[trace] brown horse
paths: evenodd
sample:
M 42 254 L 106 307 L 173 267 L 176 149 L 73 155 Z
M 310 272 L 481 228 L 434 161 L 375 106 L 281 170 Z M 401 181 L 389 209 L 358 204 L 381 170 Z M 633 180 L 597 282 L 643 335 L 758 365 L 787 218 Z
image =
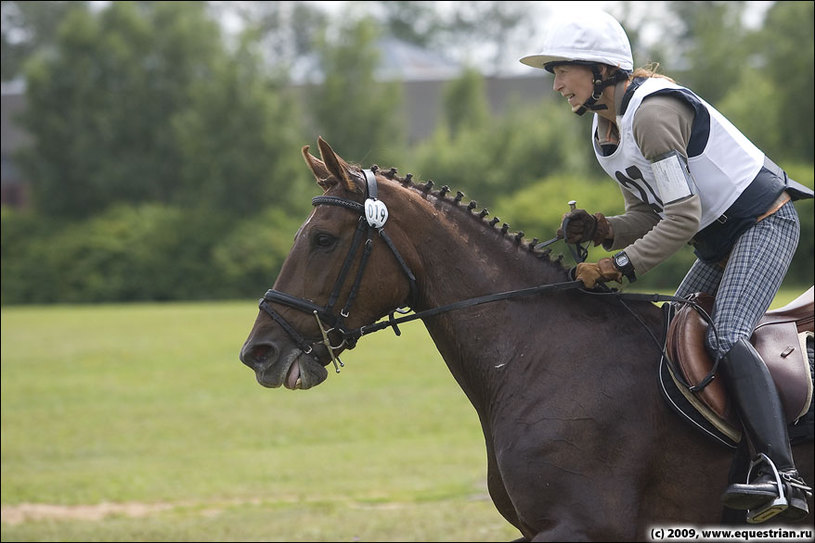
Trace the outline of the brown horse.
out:
M 733 451 L 709 439 L 678 419 L 656 387 L 664 320 L 662 308 L 646 300 L 623 305 L 614 297 L 595 296 L 575 286 L 566 267 L 514 233 L 462 202 L 462 194 L 448 195 L 447 186 L 433 191 L 431 182 L 420 185 L 391 171 L 363 170 L 344 161 L 320 138 L 321 161 L 303 148 L 303 154 L 324 194 L 313 199 L 315 207 L 299 231 L 274 287 L 261 300 L 261 310 L 239 356 L 265 388 L 310 389 L 327 378 L 326 367 L 363 335 L 389 326 L 398 332 L 394 311 L 409 306 L 422 320 L 448 368 L 478 413 L 487 448 L 489 493 L 498 511 L 529 541 L 649 541 L 653 528 L 721 525 L 720 495 L 727 484 Z M 813 442 L 793 448 L 804 480 L 813 482 Z M 808 528 L 813 515 L 797 528 Z

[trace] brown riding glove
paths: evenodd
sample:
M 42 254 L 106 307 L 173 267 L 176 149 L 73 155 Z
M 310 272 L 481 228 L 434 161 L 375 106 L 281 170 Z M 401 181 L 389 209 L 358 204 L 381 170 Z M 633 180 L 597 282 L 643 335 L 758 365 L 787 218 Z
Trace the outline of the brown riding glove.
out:
M 576 280 L 582 281 L 585 287 L 589 289 L 593 289 L 597 282 L 604 282 L 612 280 L 622 284 L 623 273 L 617 269 L 611 258 L 602 258 L 596 263 L 578 263 L 576 270 Z
M 565 229 L 565 237 L 563 225 L 557 232 L 558 237 L 563 238 L 568 243 L 580 243 L 588 241 L 592 241 L 595 247 L 600 245 L 607 239 L 610 232 L 610 226 L 608 221 L 602 213 L 588 214 L 584 209 L 576 209 L 563 215 L 562 220 L 562 224 L 568 218 L 568 222 Z

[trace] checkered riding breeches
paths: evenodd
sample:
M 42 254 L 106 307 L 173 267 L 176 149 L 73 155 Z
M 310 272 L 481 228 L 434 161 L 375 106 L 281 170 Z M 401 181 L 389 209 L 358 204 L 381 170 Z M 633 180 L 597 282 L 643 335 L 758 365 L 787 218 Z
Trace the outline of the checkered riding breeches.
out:
M 799 217 L 791 200 L 773 214 L 755 224 L 738 238 L 724 268 L 717 264 L 710 264 L 696 260 L 676 291 L 676 296 L 685 297 L 696 292 L 705 292 L 716 296 L 712 316 L 718 342 L 712 328 L 708 329 L 707 348 L 712 355 L 724 356 L 736 342 L 743 338 L 749 340 L 755 326 L 771 304 L 786 274 L 798 244 L 800 233 Z

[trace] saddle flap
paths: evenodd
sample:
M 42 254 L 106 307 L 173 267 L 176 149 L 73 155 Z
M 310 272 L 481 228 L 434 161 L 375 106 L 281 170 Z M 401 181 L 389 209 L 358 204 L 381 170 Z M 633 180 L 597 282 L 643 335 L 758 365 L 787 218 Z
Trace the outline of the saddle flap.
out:
M 667 344 L 668 354 L 677 365 L 687 383 L 692 386 L 697 385 L 709 374 L 713 364 L 705 346 L 705 335 L 708 327 L 706 322 L 698 312 L 690 305 L 684 305 L 677 313 L 669 328 Z M 732 424 L 738 421 L 736 416 L 729 404 L 723 382 L 715 379 L 695 395 L 719 417 Z M 714 298 L 704 293 L 697 293 L 689 297 L 689 300 L 695 302 L 710 315 L 713 308 Z
M 810 375 L 808 363 L 802 363 L 801 358 L 805 362 L 807 358 L 805 343 L 803 345 L 797 329 L 795 321 L 775 323 L 757 328 L 750 340 L 768 367 L 776 385 L 785 413 L 788 422 L 797 419 L 801 414 L 801 405 L 805 412 L 811 400 L 812 387 L 805 387 L 800 385 L 810 382 Z
M 765 362 L 776 385 L 788 422 L 794 421 L 807 411 L 812 398 L 812 386 L 806 349 L 802 347 L 799 332 L 801 328 L 811 330 L 813 321 L 812 287 L 805 294 L 783 308 L 768 312 L 756 328 L 750 340 Z M 704 345 L 708 324 L 690 304 L 680 308 L 669 327 L 666 347 L 667 353 L 689 385 L 697 384 L 708 375 L 713 366 L 713 361 Z M 721 380 L 715 379 L 702 390 L 696 393 L 696 397 L 718 416 L 730 424 L 737 425 L 739 420 L 730 405 L 724 384 Z M 696 303 L 710 315 L 713 311 L 714 297 L 704 293 L 697 293 L 688 298 Z

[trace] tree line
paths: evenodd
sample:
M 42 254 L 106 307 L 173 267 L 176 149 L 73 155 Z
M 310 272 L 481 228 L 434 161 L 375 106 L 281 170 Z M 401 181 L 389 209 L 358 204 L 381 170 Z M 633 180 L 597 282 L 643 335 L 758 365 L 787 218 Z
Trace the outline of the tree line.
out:
M 17 157 L 32 189 L 32 207 L 24 211 L 2 209 L 2 304 L 249 298 L 270 287 L 317 190 L 301 158 L 300 147 L 322 136 L 343 156 L 367 166 L 374 163 L 460 190 L 530 237 L 551 238 L 568 200 L 577 198 L 583 208 L 608 214 L 622 211 L 618 190 L 597 167 L 588 142 L 588 119 L 577 119 L 542 86 L 539 105 L 518 104 L 497 115 L 488 108 L 483 71 L 471 64 L 446 85 L 443 110 L 434 133 L 424 141 L 409 143 L 404 139 L 401 85 L 377 79 L 378 39 L 387 34 L 446 51 L 465 50 L 479 19 L 492 22 L 481 37 L 501 36 L 525 25 L 523 3 L 463 2 L 456 12 L 437 13 L 430 2 L 383 2 L 379 12 L 368 12 L 350 4 L 341 17 L 331 17 L 302 2 L 113 2 L 97 9 L 84 2 L 3 2 L 3 80 L 25 77 L 27 110 L 19 120 L 34 142 Z M 813 3 L 781 1 L 770 6 L 760 27 L 748 29 L 740 22 L 744 2 L 663 3 L 668 13 L 683 23 L 671 42 L 645 48 L 639 38 L 636 3 L 621 2 L 618 14 L 632 36 L 636 63 L 660 62 L 661 69 L 717 106 L 758 145 L 802 183 L 813 185 Z M 802 285 L 812 284 L 813 246 L 812 201 L 797 204 L 802 220 L 802 241 L 787 280 Z M 642 287 L 674 288 L 694 258 L 689 249 L 642 278 Z M 293 62 L 306 54 L 318 60 L 322 82 L 306 87 L 291 84 Z M 220 22 L 229 8 L 242 22 L 239 32 L 228 33 Z

